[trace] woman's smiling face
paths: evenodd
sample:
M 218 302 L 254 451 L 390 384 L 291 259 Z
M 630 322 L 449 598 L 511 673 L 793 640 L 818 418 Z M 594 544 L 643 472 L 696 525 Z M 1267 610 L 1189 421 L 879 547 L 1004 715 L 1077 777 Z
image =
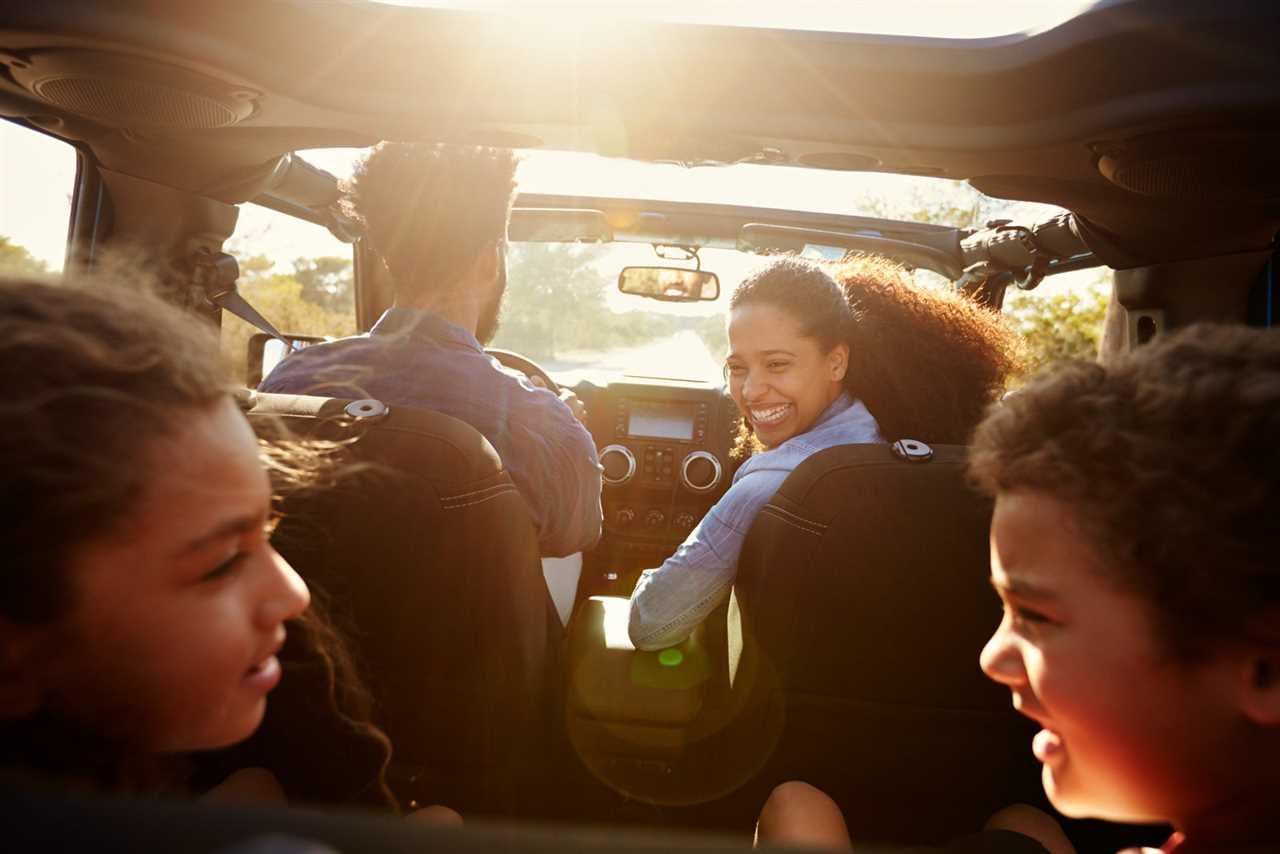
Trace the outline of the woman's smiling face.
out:
M 848 360 L 848 346 L 840 343 L 824 354 L 817 340 L 805 334 L 799 322 L 785 309 L 766 303 L 753 303 L 735 308 L 730 312 L 728 325 L 729 353 L 726 362 L 730 393 L 762 444 L 769 449 L 809 430 L 817 419 L 841 393 Z

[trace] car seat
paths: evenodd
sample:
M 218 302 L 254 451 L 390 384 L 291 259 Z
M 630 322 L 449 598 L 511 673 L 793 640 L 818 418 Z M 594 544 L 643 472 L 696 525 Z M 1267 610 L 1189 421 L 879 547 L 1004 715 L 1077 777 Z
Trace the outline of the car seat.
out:
M 731 799 L 758 808 L 772 786 L 789 779 L 802 779 L 830 793 L 843 809 L 855 841 L 931 843 L 978 830 L 991 813 L 1016 801 L 1043 804 L 1038 771 L 1029 747 L 1034 726 L 1012 711 L 1008 690 L 986 679 L 977 664 L 980 650 L 1000 620 L 1000 605 L 988 582 L 988 529 L 992 505 L 965 484 L 965 448 L 906 442 L 840 446 L 817 453 L 799 465 L 754 521 L 742 550 L 727 627 L 734 718 L 716 746 L 716 756 L 734 758 L 752 781 Z
M 376 400 L 350 401 L 325 397 L 250 393 L 245 408 L 258 433 L 274 434 L 282 423 L 294 437 L 342 442 L 350 471 L 334 487 L 288 497 L 272 543 L 310 585 L 322 592 L 341 627 L 346 629 L 378 705 L 376 718 L 393 742 L 392 787 L 404 803 L 442 803 L 471 812 L 515 812 L 530 799 L 524 786 L 547 739 L 558 690 L 562 630 L 543 579 L 536 533 L 527 508 L 489 442 L 469 425 L 441 413 L 387 406 Z

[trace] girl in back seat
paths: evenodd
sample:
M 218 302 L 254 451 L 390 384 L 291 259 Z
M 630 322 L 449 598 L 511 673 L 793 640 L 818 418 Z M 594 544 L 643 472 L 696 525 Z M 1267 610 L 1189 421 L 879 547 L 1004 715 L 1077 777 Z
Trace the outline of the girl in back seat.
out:
M 0 286 L 0 485 L 0 725 L 0 767 L 9 772 L 112 791 L 209 793 L 218 796 L 393 804 L 381 775 L 390 751 L 384 736 L 368 722 L 369 701 L 337 636 L 311 604 L 307 587 L 270 545 L 274 480 L 299 483 L 322 470 L 323 454 L 302 446 L 260 444 L 234 400 L 211 329 L 142 290 L 4 281 Z M 293 777 L 243 765 L 270 762 L 292 753 Z M 268 699 L 284 675 L 283 704 L 268 715 Z

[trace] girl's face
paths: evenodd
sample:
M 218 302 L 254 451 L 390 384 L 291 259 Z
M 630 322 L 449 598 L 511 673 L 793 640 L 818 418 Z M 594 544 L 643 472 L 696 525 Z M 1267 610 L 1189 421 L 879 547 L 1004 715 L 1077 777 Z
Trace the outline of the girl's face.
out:
M 739 306 L 730 312 L 728 328 L 729 348 L 727 367 L 730 393 L 762 444 L 769 449 L 810 429 L 821 414 L 841 393 L 848 360 L 848 346 L 842 343 L 823 353 L 815 339 L 803 334 L 799 322 L 783 309 L 767 304 Z
M 252 430 L 229 397 L 211 410 L 193 413 L 180 435 L 159 443 L 138 465 L 150 465 L 154 474 L 134 513 L 112 533 L 81 548 L 71 564 L 72 609 L 48 628 L 45 704 L 149 752 L 172 752 L 219 748 L 245 739 L 259 726 L 268 696 L 281 677 L 276 655 L 285 637 L 284 621 L 302 614 L 310 601 L 306 586 L 269 544 L 270 488 Z
M 1242 718 L 1230 703 L 1237 669 L 1222 658 L 1191 664 L 1170 657 L 1147 602 L 1109 582 L 1106 564 L 1077 532 L 1071 506 L 1037 492 L 1000 493 L 991 529 L 991 578 L 1005 605 L 1005 618 L 980 655 L 986 675 L 1011 689 L 1014 708 L 1042 725 L 1031 747 L 1043 766 L 1043 782 L 1050 801 L 1065 815 L 1131 822 L 1183 822 L 1234 801 L 1247 780 L 1236 761 L 1242 754 Z

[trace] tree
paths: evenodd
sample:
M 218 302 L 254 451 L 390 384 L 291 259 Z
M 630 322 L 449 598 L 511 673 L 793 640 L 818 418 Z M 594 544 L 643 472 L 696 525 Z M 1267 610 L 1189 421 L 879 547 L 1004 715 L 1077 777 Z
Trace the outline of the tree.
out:
M 291 333 L 337 337 L 355 334 L 354 313 L 334 311 L 310 301 L 303 296 L 303 284 L 291 275 L 259 275 L 239 282 L 239 290 L 246 300 L 283 333 Z M 231 314 L 223 311 L 221 337 L 222 351 L 235 379 L 244 382 L 249 338 L 259 330 Z
M 1031 292 L 1008 293 L 1006 312 L 1025 339 L 1032 370 L 1044 369 L 1068 359 L 1096 360 L 1109 294 L 1109 270 L 1087 285 L 1047 296 Z
M 34 256 L 24 247 L 11 241 L 8 237 L 0 236 L 0 274 L 9 275 L 43 275 L 49 272 L 47 264 Z
M 302 297 L 309 302 L 333 310 L 352 311 L 354 304 L 354 287 L 352 261 L 351 257 L 326 256 L 317 258 L 295 258 L 293 276 L 302 286 Z

